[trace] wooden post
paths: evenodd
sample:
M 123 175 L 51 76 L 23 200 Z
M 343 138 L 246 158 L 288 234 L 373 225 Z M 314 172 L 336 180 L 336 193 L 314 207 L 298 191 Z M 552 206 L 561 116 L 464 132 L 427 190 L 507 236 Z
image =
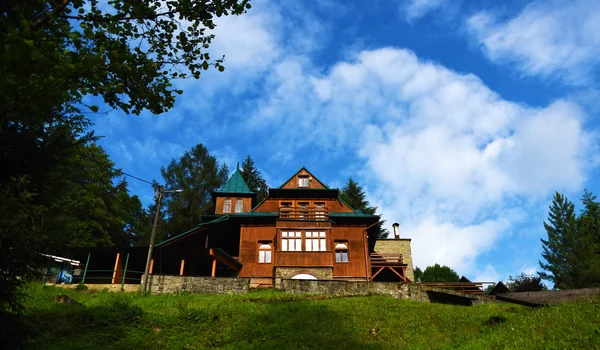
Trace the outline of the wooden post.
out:
M 116 259 L 113 271 L 112 279 L 111 283 L 114 285 L 117 277 L 117 272 L 119 264 L 120 253 L 117 253 Z
M 185 263 L 185 259 L 183 259 L 181 260 L 180 271 L 180 276 L 183 276 Z
M 216 258 L 213 258 L 212 270 L 211 277 L 215 277 L 216 273 L 216 270 L 217 262 Z
M 154 259 L 152 259 L 150 264 L 149 273 L 150 274 L 154 273 L 153 272 L 153 269 Z

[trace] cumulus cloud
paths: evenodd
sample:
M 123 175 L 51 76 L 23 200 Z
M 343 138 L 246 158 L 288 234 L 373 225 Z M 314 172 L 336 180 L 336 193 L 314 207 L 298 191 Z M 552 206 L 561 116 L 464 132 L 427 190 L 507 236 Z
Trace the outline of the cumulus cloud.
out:
M 576 1 L 533 1 L 514 17 L 503 20 L 493 11 L 485 11 L 477 13 L 469 18 L 466 25 L 468 31 L 478 43 L 487 57 L 494 62 L 511 64 L 515 63 L 522 73 L 528 76 L 535 76 L 556 78 L 568 84 L 579 85 L 588 85 L 597 81 L 597 69 L 600 62 L 600 25 L 600 1 L 578 0 Z
M 417 265 L 425 266 L 435 263 L 447 264 L 459 270 L 479 274 L 486 272 L 473 265 L 477 256 L 493 248 L 495 242 L 526 218 L 524 205 L 543 202 L 555 189 L 579 189 L 584 180 L 594 139 L 581 125 L 585 115 L 575 103 L 560 99 L 543 108 L 535 108 L 504 100 L 473 75 L 457 73 L 436 64 L 420 60 L 409 50 L 386 48 L 358 53 L 354 60 L 338 63 L 325 74 L 319 74 L 305 61 L 294 57 L 278 63 L 267 84 L 269 90 L 246 125 L 256 130 L 268 130 L 270 144 L 276 155 L 295 157 L 307 151 L 325 161 L 342 149 L 358 155 L 363 163 L 363 177 L 372 195 L 372 202 L 379 206 L 387 220 L 401 222 L 406 236 L 413 238 L 413 251 Z

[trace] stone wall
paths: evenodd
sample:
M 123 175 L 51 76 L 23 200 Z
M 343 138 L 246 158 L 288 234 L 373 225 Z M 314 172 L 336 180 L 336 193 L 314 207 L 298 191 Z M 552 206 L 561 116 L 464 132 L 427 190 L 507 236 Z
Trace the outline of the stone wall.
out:
M 151 275 L 149 278 L 149 292 L 154 294 L 182 292 L 199 293 L 226 294 L 232 293 L 237 294 L 248 293 L 250 281 L 248 278 L 218 278 L 190 276 L 160 275 Z
M 281 281 L 281 289 L 286 292 L 291 293 L 300 293 L 321 294 L 350 296 L 371 295 L 388 295 L 396 298 L 416 300 L 418 301 L 429 302 L 429 298 L 426 292 L 417 285 L 408 283 L 378 282 L 370 282 L 358 281 L 354 282 L 342 281 L 302 280 L 284 280 Z
M 407 264 L 406 275 L 410 282 L 415 282 L 411 248 L 411 239 L 403 238 L 398 239 L 387 239 L 377 240 L 374 249 L 375 252 L 382 253 L 390 253 L 394 254 L 401 253 L 403 257 L 403 262 Z
M 320 280 L 333 280 L 333 269 L 330 267 L 277 267 L 275 273 L 276 278 L 290 279 L 295 276 L 299 274 L 306 274 L 311 275 L 315 277 Z
M 302 293 L 353 296 L 368 295 L 387 295 L 401 299 L 408 299 L 423 302 L 435 302 L 452 304 L 467 305 L 473 305 L 486 303 L 492 300 L 484 296 L 470 295 L 445 289 L 433 288 L 419 284 L 412 283 L 392 282 L 359 282 L 308 280 L 284 280 L 279 283 L 281 289 L 288 293 Z
M 102 291 L 106 290 L 112 292 L 118 292 L 122 291 L 127 292 L 138 292 L 141 288 L 141 284 L 124 284 L 122 289 L 121 284 L 84 284 L 90 290 L 98 291 Z M 78 287 L 78 284 L 62 284 L 46 283 L 46 285 L 60 287 L 58 288 L 74 289 Z

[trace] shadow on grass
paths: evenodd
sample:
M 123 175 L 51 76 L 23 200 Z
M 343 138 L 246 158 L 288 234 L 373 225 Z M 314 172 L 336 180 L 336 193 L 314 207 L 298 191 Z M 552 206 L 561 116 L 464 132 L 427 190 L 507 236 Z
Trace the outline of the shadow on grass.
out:
M 372 333 L 370 329 L 361 329 L 360 325 L 353 324 L 348 317 L 352 310 L 345 314 L 334 311 L 328 306 L 326 301 L 303 300 L 284 303 L 262 303 L 255 305 L 254 312 L 244 313 L 235 324 L 230 335 L 232 341 L 227 344 L 219 344 L 238 349 L 263 349 L 267 348 L 280 349 L 381 349 L 382 345 L 378 341 L 376 333 Z
M 59 348 L 63 349 L 76 348 L 104 348 L 127 338 L 128 332 L 131 327 L 136 325 L 142 320 L 143 312 L 140 307 L 120 302 L 115 302 L 108 306 L 98 306 L 88 307 L 81 305 L 58 304 L 50 310 L 26 316 L 26 322 L 29 324 L 32 336 L 28 343 L 28 348 Z

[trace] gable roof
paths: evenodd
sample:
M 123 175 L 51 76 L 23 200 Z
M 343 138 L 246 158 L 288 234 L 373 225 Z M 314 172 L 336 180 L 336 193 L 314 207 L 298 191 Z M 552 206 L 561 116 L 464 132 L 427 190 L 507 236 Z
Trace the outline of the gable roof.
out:
M 229 179 L 223 186 L 220 190 L 216 191 L 218 193 L 247 194 L 255 194 L 249 188 L 243 178 L 239 169 L 239 167 L 232 175 Z
M 296 172 L 279 187 L 280 188 L 284 188 L 284 186 L 292 180 L 300 173 L 304 170 L 307 173 L 316 181 L 320 184 L 325 188 L 327 189 L 330 188 L 326 185 L 310 172 L 307 168 L 303 166 L 303 167 Z

